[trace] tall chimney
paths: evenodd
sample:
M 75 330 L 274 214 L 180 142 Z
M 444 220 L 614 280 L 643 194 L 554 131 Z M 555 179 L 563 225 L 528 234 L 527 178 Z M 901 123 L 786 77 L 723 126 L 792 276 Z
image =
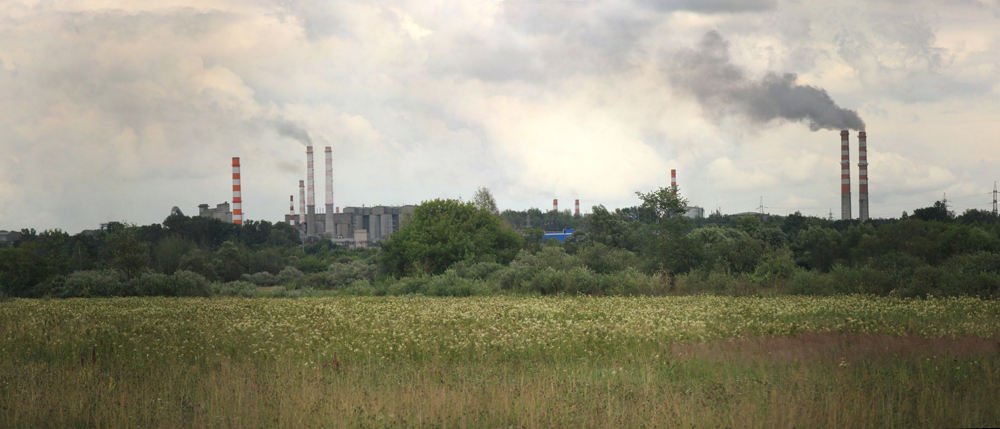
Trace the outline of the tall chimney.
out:
M 312 146 L 307 146 L 307 220 L 307 237 L 312 237 L 316 235 L 315 212 L 315 194 L 314 171 L 314 165 L 313 150 Z
M 677 188 L 676 173 L 676 169 L 671 169 L 671 187 L 676 193 Z
M 291 225 L 293 224 L 295 220 L 294 201 L 294 195 L 290 195 L 290 212 L 288 220 L 288 224 Z
M 232 160 L 233 194 L 233 204 L 232 211 L 233 215 L 232 217 L 233 223 L 240 225 L 243 223 L 241 201 L 240 167 L 239 157 L 233 157 Z
M 558 201 L 557 199 L 553 199 L 553 210 L 554 212 L 558 212 Z
M 842 181 L 842 212 L 841 219 L 846 220 L 851 219 L 852 211 L 851 206 L 850 183 L 849 145 L 849 132 L 843 129 L 841 132 L 842 152 L 841 169 Z
M 300 224 L 306 223 L 306 210 L 305 205 L 306 201 L 305 196 L 306 195 L 305 188 L 305 184 L 304 180 L 299 180 L 300 194 L 300 212 L 298 222 Z
M 325 147 L 326 185 L 325 220 L 325 232 L 330 233 L 331 238 L 335 232 L 333 226 L 334 222 L 333 217 L 334 212 L 333 189 L 333 174 L 332 149 L 329 145 Z
M 576 199 L 575 202 L 575 214 L 578 215 L 580 214 L 580 206 L 579 199 Z
M 868 185 L 866 135 L 866 131 L 860 131 L 858 135 L 859 143 L 859 219 L 863 222 L 869 220 L 869 206 Z

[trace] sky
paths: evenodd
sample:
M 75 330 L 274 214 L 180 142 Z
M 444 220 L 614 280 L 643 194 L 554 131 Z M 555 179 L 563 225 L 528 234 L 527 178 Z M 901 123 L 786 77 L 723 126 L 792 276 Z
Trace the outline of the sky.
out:
M 585 213 L 598 203 L 610 208 L 638 205 L 636 193 L 670 185 L 670 170 L 676 168 L 681 195 L 708 212 L 734 213 L 759 209 L 782 215 L 796 212 L 823 217 L 840 214 L 840 127 L 851 128 L 853 215 L 858 216 L 857 128 L 867 129 L 871 217 L 895 217 L 946 197 L 952 210 L 992 209 L 993 188 L 1000 171 L 1000 0 L 911 1 L 655 0 L 396 0 L 374 1 L 237 0 L 0 0 L 0 229 L 61 229 L 72 234 L 112 220 L 144 224 L 161 223 L 175 206 L 192 216 L 200 205 L 232 201 L 230 158 L 241 157 L 243 206 L 247 219 L 281 221 L 305 174 L 305 143 L 316 149 L 316 202 L 324 206 L 323 147 L 333 147 L 336 207 L 415 204 L 435 198 L 471 198 L 479 186 L 490 188 L 501 209 L 549 208 L 554 197 L 567 209 L 578 198 Z

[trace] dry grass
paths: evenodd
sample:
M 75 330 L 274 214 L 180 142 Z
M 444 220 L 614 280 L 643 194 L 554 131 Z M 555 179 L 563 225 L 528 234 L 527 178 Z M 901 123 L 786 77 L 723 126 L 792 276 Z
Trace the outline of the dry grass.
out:
M 996 426 L 1000 421 L 1000 358 L 996 334 L 927 336 L 825 331 L 776 336 L 750 335 L 700 341 L 640 341 L 613 327 L 582 339 L 588 347 L 570 348 L 535 344 L 526 352 L 511 355 L 498 348 L 455 355 L 445 347 L 464 323 L 446 314 L 438 315 L 443 340 L 420 343 L 421 352 L 410 349 L 406 358 L 386 359 L 373 350 L 331 352 L 321 359 L 284 348 L 312 346 L 289 335 L 270 337 L 249 329 L 249 315 L 271 317 L 275 325 L 321 323 L 309 319 L 335 317 L 322 311 L 329 302 L 251 300 L 92 300 L 66 303 L 20 302 L 34 315 L 28 318 L 17 305 L 0 304 L 0 347 L 9 352 L 0 364 L 0 428 L 68 427 L 505 427 L 913 427 Z M 585 324 L 587 311 L 631 301 L 507 299 L 504 311 L 527 306 L 539 319 L 559 314 Z M 369 336 L 378 326 L 397 326 L 385 321 L 373 324 L 334 324 L 348 338 Z M 928 317 L 915 324 L 910 316 L 898 319 L 911 328 L 934 331 L 954 320 Z M 367 315 L 384 301 L 346 300 L 332 303 Z M 939 314 L 988 314 L 976 323 L 996 326 L 996 319 L 969 300 L 967 312 L 954 308 Z M 489 317 L 478 322 L 485 333 L 516 322 L 519 318 Z M 87 323 L 73 324 L 61 318 L 67 308 L 79 312 L 88 307 Z M 464 309 L 475 300 L 431 300 L 424 304 Z M 89 348 L 69 341 L 76 336 L 89 338 Z M 171 337 L 152 326 L 170 324 Z M 157 354 L 157 350 L 180 350 L 176 356 Z M 876 302 L 879 315 L 892 305 Z M 267 345 L 274 345 L 265 357 L 257 352 Z M 388 341 L 400 332 L 391 332 L 378 341 Z M 401 302 L 390 298 L 384 305 L 397 306 Z M 765 324 L 770 315 L 754 314 Z M 186 358 L 199 348 L 207 352 Z

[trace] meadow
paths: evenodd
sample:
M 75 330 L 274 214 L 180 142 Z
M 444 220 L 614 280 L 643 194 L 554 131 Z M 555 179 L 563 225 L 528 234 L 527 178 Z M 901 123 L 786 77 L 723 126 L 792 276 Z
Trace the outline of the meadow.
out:
M 910 427 L 997 426 L 1000 419 L 1000 301 L 969 298 L 905 299 L 867 296 L 742 298 L 703 295 L 679 297 L 511 297 L 431 298 L 422 296 L 276 299 L 210 298 L 131 298 L 40 300 L 16 299 L 0 303 L 0 427 L 679 427 Z

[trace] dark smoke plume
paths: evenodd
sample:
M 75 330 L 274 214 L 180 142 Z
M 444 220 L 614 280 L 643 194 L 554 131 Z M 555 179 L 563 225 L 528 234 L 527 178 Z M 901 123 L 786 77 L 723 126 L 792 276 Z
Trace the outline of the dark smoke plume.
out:
M 674 86 L 692 93 L 702 106 L 719 116 L 734 113 L 742 114 L 754 121 L 762 124 L 778 119 L 807 123 L 812 131 L 823 129 L 842 129 L 865 130 L 865 124 L 856 111 L 839 107 L 823 88 L 796 84 L 797 76 L 792 73 L 780 75 L 769 71 L 759 82 L 747 78 L 745 70 L 730 61 L 727 42 L 715 31 L 707 32 L 696 49 L 683 51 L 676 56 L 670 70 L 671 81 Z
M 279 135 L 291 138 L 296 140 L 307 146 L 312 146 L 312 140 L 308 132 L 299 125 L 280 117 L 272 121 L 272 123 Z

